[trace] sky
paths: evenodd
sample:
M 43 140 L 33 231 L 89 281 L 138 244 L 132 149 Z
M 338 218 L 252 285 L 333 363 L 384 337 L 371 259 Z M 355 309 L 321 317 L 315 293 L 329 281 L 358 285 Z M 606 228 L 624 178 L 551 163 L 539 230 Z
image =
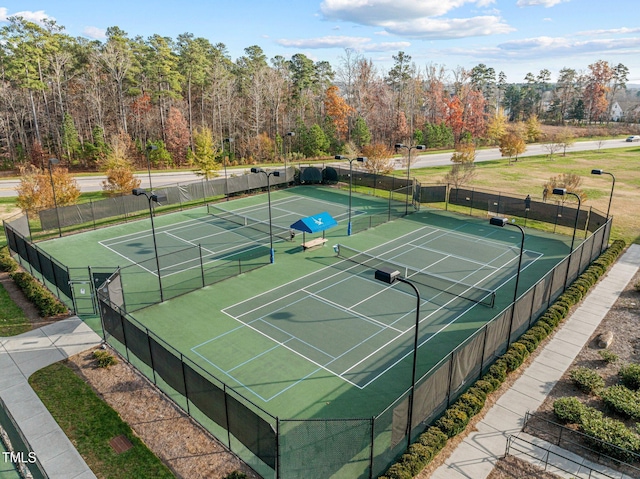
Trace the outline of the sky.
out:
M 206 38 L 214 44 L 224 43 L 233 61 L 243 55 L 245 48 L 258 44 L 269 59 L 278 55 L 288 58 L 300 52 L 315 61 L 329 61 L 335 70 L 344 62 L 348 48 L 369 59 L 384 73 L 393 66 L 393 56 L 402 50 L 422 70 L 431 65 L 443 67 L 450 72 L 460 67 L 470 69 L 481 63 L 505 74 L 509 83 L 522 82 L 527 73 L 537 74 L 543 69 L 548 69 L 554 82 L 563 67 L 586 72 L 589 65 L 603 59 L 613 66 L 623 63 L 629 70 L 629 84 L 640 84 L 640 18 L 636 0 L 291 0 L 287 1 L 261 0 L 115 0 L 92 2 L 76 0 L 18 0 L 0 0 L 0 26 L 6 24 L 7 16 L 18 15 L 35 22 L 53 18 L 70 35 L 102 40 L 108 27 L 117 26 L 133 37 L 157 34 L 175 39 L 183 32 Z

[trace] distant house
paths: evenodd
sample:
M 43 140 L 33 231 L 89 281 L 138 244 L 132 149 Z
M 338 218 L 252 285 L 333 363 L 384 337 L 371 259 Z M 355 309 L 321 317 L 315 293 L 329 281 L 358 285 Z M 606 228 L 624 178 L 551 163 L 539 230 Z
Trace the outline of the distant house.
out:
M 611 121 L 617 122 L 622 120 L 624 117 L 624 112 L 622 108 L 618 102 L 617 101 L 612 104 L 610 113 L 610 117 Z

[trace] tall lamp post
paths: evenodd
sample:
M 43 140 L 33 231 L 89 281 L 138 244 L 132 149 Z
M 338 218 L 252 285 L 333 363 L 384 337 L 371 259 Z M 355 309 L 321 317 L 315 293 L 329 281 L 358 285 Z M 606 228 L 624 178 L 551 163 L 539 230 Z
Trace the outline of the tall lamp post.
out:
M 581 204 L 581 200 L 580 196 L 575 193 L 567 191 L 567 188 L 554 188 L 552 192 L 555 195 L 564 196 L 568 195 L 572 195 L 576 197 L 578 201 L 578 209 L 576 213 L 573 232 L 571 245 L 570 252 L 573 252 L 575 238 L 576 234 L 577 226 Z
M 54 208 L 56 209 L 56 213 L 59 233 L 59 237 L 62 237 L 59 212 L 58 208 L 56 195 L 54 182 L 52 172 L 52 165 L 56 165 L 59 164 L 59 160 L 56 158 L 50 158 L 48 163 L 48 167 L 50 175 L 50 180 L 52 189 L 52 193 L 54 204 Z
M 153 144 L 148 144 L 146 148 L 146 155 L 148 170 L 149 187 L 149 191 L 153 191 L 152 190 L 151 167 L 150 163 L 150 159 L 151 151 L 153 151 L 157 150 L 157 146 Z
M 419 145 L 411 146 L 405 145 L 401 143 L 396 143 L 394 147 L 396 151 L 403 148 L 408 151 L 407 172 L 407 189 L 410 181 L 411 154 L 412 149 L 419 150 L 426 150 L 426 145 Z M 408 210 L 409 196 L 407 193 L 407 198 L 405 212 L 405 216 L 408 215 Z M 413 188 L 411 191 L 413 192 Z
M 361 162 L 363 163 L 367 161 L 367 157 L 359 157 L 350 159 L 345 156 L 340 155 L 336 155 L 334 158 L 338 160 L 345 160 L 349 161 L 350 168 L 349 179 L 349 192 L 348 215 L 348 220 L 347 235 L 350 236 L 352 232 L 352 224 L 351 220 L 352 214 L 352 172 L 353 170 L 352 165 L 353 161 Z
M 397 281 L 407 284 L 414 290 L 416 297 L 416 309 L 414 333 L 413 360 L 411 386 L 411 394 L 409 398 L 408 416 L 407 427 L 408 441 L 410 444 L 411 438 L 411 432 L 416 379 L 417 361 L 417 356 L 419 337 L 420 308 L 421 302 L 420 292 L 412 282 L 402 277 L 399 271 L 388 268 L 382 268 L 375 271 L 375 279 L 391 285 Z
M 228 137 L 223 139 L 223 164 L 225 179 L 225 193 L 226 201 L 229 201 L 228 186 L 227 163 L 227 158 L 224 154 L 224 143 L 227 143 L 229 146 L 229 159 L 231 155 L 231 147 L 234 140 L 232 137 Z
M 567 191 L 567 188 L 554 188 L 552 192 L 555 195 L 564 196 L 568 195 L 572 195 L 576 197 L 578 201 L 578 209 L 576 213 L 571 244 L 570 251 L 570 256 L 574 250 L 574 243 L 576 234 L 577 226 L 581 204 L 580 196 L 575 193 Z M 571 261 L 571 255 L 567 267 L 567 271 L 565 276 L 564 289 L 565 291 L 567 286 L 569 273 L 569 268 Z
M 286 135 L 288 138 L 289 147 L 288 150 L 288 154 L 291 154 L 291 147 L 292 137 L 296 136 L 294 131 L 290 131 L 286 133 Z M 285 153 L 284 163 L 285 173 L 285 177 L 286 175 L 286 155 Z
M 270 248 L 270 262 L 274 264 L 275 258 L 275 254 L 273 246 L 272 221 L 271 207 L 270 192 L 270 176 L 280 177 L 280 171 L 274 171 L 268 172 L 260 168 L 251 168 L 252 173 L 264 173 L 267 179 L 268 203 L 269 226 Z
M 142 188 L 136 188 L 132 190 L 132 194 L 136 196 L 144 196 L 148 199 L 153 241 L 159 285 L 161 302 L 164 301 L 162 285 L 158 251 L 155 231 L 153 210 L 152 205 L 152 201 L 158 203 L 166 201 L 166 195 L 162 194 L 155 194 L 148 192 Z
M 521 241 L 519 258 L 514 293 L 510 323 L 509 327 L 508 346 L 510 346 L 513 324 L 515 313 L 515 304 L 516 304 L 518 288 L 522 262 L 523 253 L 524 249 L 525 233 L 522 227 L 514 223 L 509 223 L 508 218 L 498 217 L 493 217 L 489 220 L 491 225 L 503 227 L 509 225 L 518 228 L 521 233 Z
M 592 175 L 610 175 L 612 178 L 612 183 L 609 200 L 607 212 L 606 216 L 609 221 L 610 210 L 615 184 L 616 179 L 614 175 L 601 169 L 592 169 L 591 172 Z M 601 247 L 601 252 L 604 248 L 605 237 L 603 233 L 603 239 Z

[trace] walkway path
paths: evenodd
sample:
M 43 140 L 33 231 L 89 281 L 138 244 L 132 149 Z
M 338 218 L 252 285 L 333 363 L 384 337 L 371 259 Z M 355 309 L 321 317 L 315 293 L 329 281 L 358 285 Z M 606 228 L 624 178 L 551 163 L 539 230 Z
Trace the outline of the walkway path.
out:
M 477 425 L 477 431 L 469 434 L 442 466 L 431 475 L 431 479 L 485 479 L 491 472 L 498 459 L 504 455 L 508 435 L 521 435 L 528 440 L 541 445 L 540 441 L 520 432 L 526 412 L 536 410 L 588 341 L 624 289 L 640 267 L 640 245 L 633 244 L 620 258 L 557 332 L 550 341 L 509 390 L 505 392 Z M 576 456 L 566 451 L 561 452 L 558 447 L 552 446 L 555 452 L 571 457 Z M 554 469 L 554 473 L 568 477 L 583 477 L 576 474 L 564 475 Z M 619 473 L 610 472 L 611 476 L 620 477 Z M 527 455 L 520 458 L 527 459 Z
M 78 318 L 74 317 L 10 338 L 0 338 L 0 395 L 10 413 L 18 424 L 45 471 L 51 479 L 89 479 L 95 476 L 28 383 L 29 376 L 39 369 L 100 344 L 101 338 Z

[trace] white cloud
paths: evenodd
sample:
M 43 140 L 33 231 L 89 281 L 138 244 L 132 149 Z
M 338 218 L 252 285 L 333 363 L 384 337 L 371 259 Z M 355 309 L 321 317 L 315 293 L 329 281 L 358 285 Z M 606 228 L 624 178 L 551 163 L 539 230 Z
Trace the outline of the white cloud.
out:
M 542 6 L 546 8 L 552 7 L 558 4 L 570 1 L 571 0 L 518 0 L 516 5 L 520 7 L 535 6 Z
M 451 55 L 460 55 L 498 60 L 521 60 L 525 61 L 534 60 L 541 60 L 553 58 L 573 58 L 577 56 L 587 56 L 591 58 L 606 57 L 613 55 L 630 55 L 635 57 L 640 55 L 640 37 L 628 38 L 622 38 L 592 39 L 580 41 L 564 37 L 552 37 L 543 36 L 539 37 L 508 41 L 491 48 L 474 50 L 450 49 L 445 52 Z
M 577 33 L 576 35 L 588 36 L 599 35 L 625 34 L 640 33 L 640 28 L 634 28 L 622 27 L 617 29 L 606 29 L 585 31 Z
M 444 15 L 467 4 L 472 4 L 480 8 L 485 8 L 492 4 L 495 0 L 334 0 L 324 0 L 321 5 L 321 11 L 327 19 L 347 21 L 362 25 L 383 27 L 388 33 L 415 38 L 436 39 L 462 38 L 476 36 L 508 33 L 514 30 L 500 18 L 498 14 L 485 15 L 466 18 L 445 18 Z
M 19 11 L 21 12 L 8 13 L 8 9 L 5 7 L 0 7 L 0 22 L 8 22 L 8 17 L 21 17 L 26 20 L 35 23 L 42 24 L 44 20 L 55 20 L 55 18 L 48 15 L 43 10 L 35 11 Z
M 372 42 L 370 38 L 364 37 L 340 36 L 326 36 L 322 37 L 305 39 L 281 39 L 276 42 L 285 47 L 304 49 L 338 48 L 344 49 L 349 48 L 364 52 L 396 51 L 400 49 L 405 49 L 410 46 L 410 42 L 382 42 L 378 43 Z
M 403 36 L 426 39 L 442 39 L 463 38 L 475 36 L 481 36 L 507 33 L 515 30 L 500 20 L 500 18 L 492 16 L 479 16 L 466 19 L 437 19 L 425 18 L 419 19 L 409 22 L 388 22 L 382 25 L 391 33 Z
M 107 30 L 92 26 L 89 26 L 84 28 L 82 34 L 87 37 L 94 39 L 101 40 L 106 38 L 106 31 Z

